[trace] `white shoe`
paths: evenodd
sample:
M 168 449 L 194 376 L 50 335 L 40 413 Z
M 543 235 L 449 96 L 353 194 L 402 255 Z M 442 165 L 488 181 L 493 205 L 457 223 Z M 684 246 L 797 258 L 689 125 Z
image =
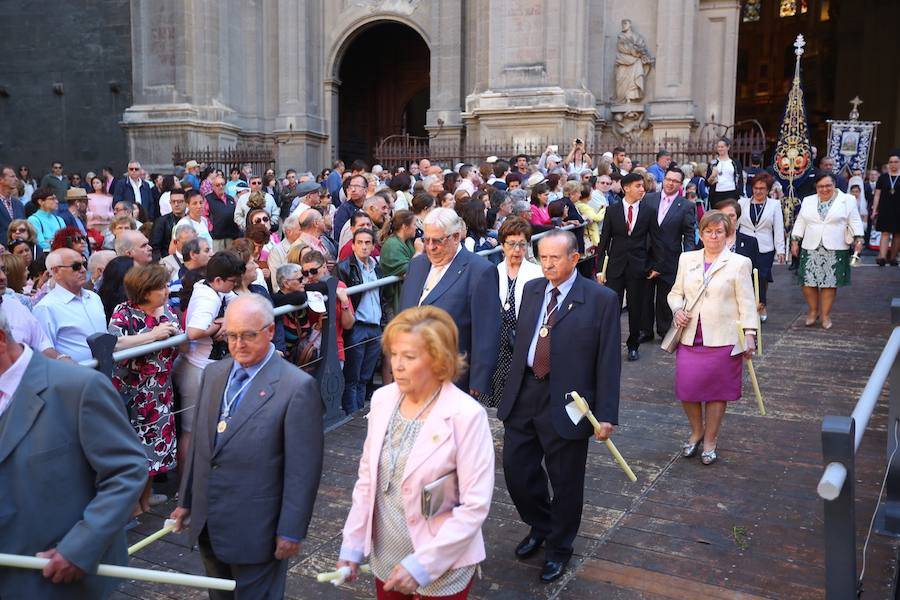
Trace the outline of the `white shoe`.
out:
M 148 500 L 149 506 L 154 507 L 165 503 L 168 501 L 168 497 L 164 494 L 151 494 Z

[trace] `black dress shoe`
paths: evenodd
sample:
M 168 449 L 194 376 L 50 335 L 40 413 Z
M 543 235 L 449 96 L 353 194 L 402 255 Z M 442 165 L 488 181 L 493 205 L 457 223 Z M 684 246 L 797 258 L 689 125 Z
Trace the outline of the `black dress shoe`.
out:
M 533 537 L 530 533 L 516 546 L 515 553 L 516 557 L 520 559 L 525 559 L 533 555 L 540 548 L 545 539 Z
M 540 578 L 541 583 L 550 583 L 560 578 L 565 572 L 568 560 L 555 561 L 547 560 L 544 563 Z
M 628 352 L 627 359 L 629 362 L 633 362 L 638 360 L 639 358 L 639 353 L 637 349 L 629 349 Z
M 654 335 L 651 333 L 642 333 L 639 338 L 638 341 L 639 344 L 643 344 L 648 342 L 652 342 L 654 339 Z

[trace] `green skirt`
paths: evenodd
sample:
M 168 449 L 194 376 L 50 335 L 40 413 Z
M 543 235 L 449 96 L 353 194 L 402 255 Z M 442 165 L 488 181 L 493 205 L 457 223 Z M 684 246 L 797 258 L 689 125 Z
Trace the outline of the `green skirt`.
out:
M 828 250 L 820 245 L 817 249 L 810 251 L 802 248 L 799 259 L 799 266 L 797 272 L 799 285 L 818 288 L 835 288 L 850 285 L 850 250 Z

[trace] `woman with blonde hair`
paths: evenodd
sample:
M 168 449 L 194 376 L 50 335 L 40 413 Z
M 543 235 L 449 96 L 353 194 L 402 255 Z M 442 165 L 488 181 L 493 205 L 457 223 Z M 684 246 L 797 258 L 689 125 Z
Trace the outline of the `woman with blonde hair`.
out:
M 728 402 L 739 400 L 742 392 L 742 355 L 750 359 L 754 353 L 757 321 L 755 300 L 751 276 L 752 263 L 747 257 L 731 252 L 727 246 L 727 240 L 733 233 L 735 226 L 730 217 L 717 209 L 704 214 L 699 226 L 703 249 L 681 253 L 674 284 L 667 298 L 676 325 L 684 328 L 676 354 L 675 381 L 675 396 L 681 402 L 691 427 L 691 437 L 682 447 L 682 456 L 689 459 L 700 451 L 702 464 L 711 466 L 716 460 L 718 435 Z M 746 349 L 740 345 L 738 327 L 742 327 L 746 341 Z
M 395 382 L 375 392 L 368 417 L 368 431 L 353 492 L 352 506 L 345 525 L 338 567 L 350 567 L 352 581 L 357 575 L 359 565 L 367 555 L 376 579 L 376 597 L 396 599 L 437 597 L 461 600 L 468 597 L 477 565 L 486 558 L 481 528 L 489 512 L 494 482 L 494 447 L 486 412 L 479 403 L 452 383 L 464 367 L 464 358 L 458 353 L 458 331 L 449 314 L 434 306 L 420 306 L 402 311 L 385 329 L 382 339 L 385 356 L 390 360 Z

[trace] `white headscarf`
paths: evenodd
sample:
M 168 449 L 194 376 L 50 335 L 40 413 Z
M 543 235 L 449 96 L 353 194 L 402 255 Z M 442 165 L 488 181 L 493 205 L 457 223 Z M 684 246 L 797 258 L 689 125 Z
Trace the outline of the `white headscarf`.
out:
M 860 191 L 859 197 L 854 197 L 857 203 L 858 210 L 861 218 L 867 216 L 867 204 L 865 196 L 865 190 L 863 178 L 859 176 L 854 176 L 849 179 L 847 188 L 849 196 L 853 196 L 851 190 L 853 186 L 858 186 Z

